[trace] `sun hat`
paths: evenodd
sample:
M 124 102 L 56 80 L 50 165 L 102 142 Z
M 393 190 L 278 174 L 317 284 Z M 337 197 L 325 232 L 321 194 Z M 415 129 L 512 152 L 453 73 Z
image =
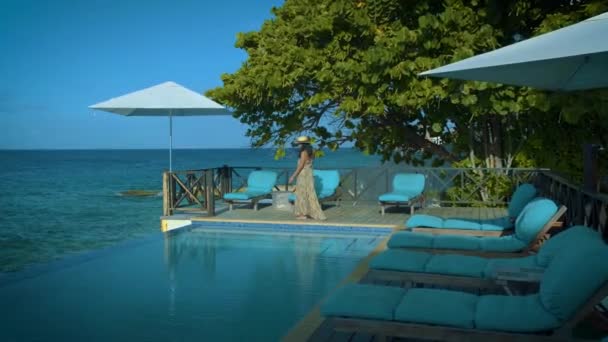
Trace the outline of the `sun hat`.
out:
M 297 138 L 296 139 L 294 143 L 295 144 L 310 144 L 311 142 L 310 138 L 307 136 L 301 136 Z

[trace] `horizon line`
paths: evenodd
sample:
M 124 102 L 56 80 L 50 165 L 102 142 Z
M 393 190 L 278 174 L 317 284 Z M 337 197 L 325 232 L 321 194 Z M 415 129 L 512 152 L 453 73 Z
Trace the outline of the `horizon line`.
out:
M 102 150 L 106 151 L 117 150 L 163 150 L 168 151 L 168 148 L 0 148 L 0 151 L 91 151 Z M 243 149 L 276 149 L 276 147 L 250 147 L 203 147 L 181 148 L 173 148 L 172 151 L 181 150 L 210 150 Z M 352 149 L 356 147 L 342 147 L 339 149 Z M 289 149 L 298 147 L 286 147 Z

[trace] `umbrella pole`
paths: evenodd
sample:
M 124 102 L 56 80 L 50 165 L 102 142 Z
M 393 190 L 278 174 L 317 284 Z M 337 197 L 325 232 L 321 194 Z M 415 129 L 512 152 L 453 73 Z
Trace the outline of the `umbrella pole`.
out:
M 169 134 L 170 142 L 169 156 L 170 166 L 170 172 L 172 172 L 172 110 L 170 110 L 169 117 L 170 124 L 169 125 L 170 130 Z

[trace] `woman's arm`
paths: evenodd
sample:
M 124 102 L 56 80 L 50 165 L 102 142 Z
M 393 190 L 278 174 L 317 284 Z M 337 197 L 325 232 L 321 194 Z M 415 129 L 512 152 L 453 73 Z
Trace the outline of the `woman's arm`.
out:
M 305 151 L 301 151 L 300 156 L 297 167 L 295 171 L 292 175 L 289 180 L 289 183 L 292 183 L 296 178 L 304 167 L 306 163 L 309 159 L 308 153 Z

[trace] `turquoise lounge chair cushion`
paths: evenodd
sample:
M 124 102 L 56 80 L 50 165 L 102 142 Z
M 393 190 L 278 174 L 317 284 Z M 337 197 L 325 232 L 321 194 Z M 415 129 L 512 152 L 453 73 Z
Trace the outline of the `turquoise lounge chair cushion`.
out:
M 437 254 L 428 260 L 425 269 L 426 273 L 431 273 L 448 275 L 463 276 L 482 278 L 484 275 L 484 271 L 488 262 L 488 259 L 472 256 L 441 254 Z
M 489 252 L 516 252 L 521 250 L 534 240 L 543 228 L 558 210 L 557 205 L 549 199 L 540 198 L 532 201 L 524 208 L 515 223 L 515 235 L 496 237 L 481 237 L 450 235 L 436 235 L 411 232 L 399 232 L 395 234 L 389 239 L 388 244 L 389 248 L 428 248 L 447 249 L 470 250 L 481 250 Z M 429 221 L 429 217 L 421 217 L 421 220 L 425 219 Z
M 392 320 L 395 308 L 401 301 L 407 290 L 398 287 L 394 287 L 354 284 L 349 284 L 339 289 L 321 305 L 321 313 L 328 316 L 339 316 L 386 320 Z
M 406 222 L 406 227 L 409 228 L 424 227 L 441 229 L 442 228 L 477 230 L 500 231 L 514 227 L 513 224 L 507 217 L 485 220 L 476 220 L 456 218 L 451 218 L 445 219 L 436 216 L 421 214 L 417 214 L 411 216 Z
M 515 235 L 518 239 L 527 244 L 534 240 L 542 229 L 558 211 L 557 205 L 551 200 L 542 198 L 538 198 L 526 205 L 518 217 L 515 223 Z
M 417 214 L 411 216 L 406 222 L 405 226 L 408 228 L 424 227 L 441 229 L 442 228 L 462 229 L 473 230 L 500 231 L 512 228 L 513 224 L 507 217 L 485 220 L 476 220 L 456 218 L 451 218 L 445 219 L 436 216 L 421 214 Z
M 251 172 L 248 178 L 246 191 L 242 192 L 234 192 L 225 194 L 223 199 L 230 200 L 248 200 L 257 197 L 270 194 L 276 184 L 277 177 L 277 173 L 273 171 L 257 170 Z
M 501 217 L 490 219 L 484 219 L 478 221 L 482 225 L 482 229 L 486 230 L 500 230 L 509 229 L 514 227 L 514 219 L 504 216 L 506 217 Z M 488 228 L 484 229 L 483 226 L 487 226 Z M 490 228 L 489 227 L 497 227 L 496 229 Z
M 509 236 L 493 237 L 486 237 L 480 238 L 481 249 L 484 251 L 493 252 L 504 252 L 508 253 L 520 251 L 525 248 L 528 244 L 523 242 L 515 237 L 514 235 L 507 235 Z
M 480 250 L 481 246 L 481 239 L 477 237 L 470 236 L 452 235 L 436 235 L 433 244 L 433 248 L 442 249 L 472 250 Z
M 535 332 L 554 329 L 558 327 L 562 324 L 557 318 L 546 310 L 541 303 L 538 294 L 526 296 L 509 296 L 489 295 L 481 296 L 477 304 L 476 310 L 475 321 L 476 328 L 486 330 L 492 330 L 518 332 Z
M 499 218 L 501 219 L 496 219 L 492 221 L 489 220 L 482 223 L 481 224 L 481 230 L 486 231 L 502 231 L 508 229 L 513 228 L 513 223 L 512 223 L 506 218 Z
M 375 270 L 386 270 L 400 272 L 405 272 L 439 274 L 461 276 L 465 276 L 479 278 L 495 278 L 497 270 L 532 269 L 537 270 L 544 268 L 536 264 L 536 256 L 531 256 L 515 258 L 498 258 L 494 259 L 472 256 L 445 254 L 435 254 L 405 249 L 396 248 L 394 249 L 388 249 L 380 253 L 371 259 L 369 264 L 369 268 Z
M 317 195 L 319 199 L 325 198 L 333 195 L 336 191 L 340 183 L 340 173 L 336 170 L 313 170 L 313 174 L 315 178 L 315 188 Z
M 481 230 L 481 226 L 482 225 L 477 222 L 469 220 L 452 218 L 453 219 L 446 219 L 444 222 L 443 227 L 446 228 L 460 229 L 473 230 Z
M 369 264 L 369 268 L 375 270 L 386 270 L 398 272 L 404 272 L 438 274 L 473 277 L 478 278 L 494 278 L 496 275 L 496 270 L 532 269 L 537 270 L 543 268 L 535 263 L 536 257 L 531 256 L 516 258 L 498 258 L 494 259 L 472 256 L 445 254 L 435 254 L 405 249 L 394 248 L 396 249 L 387 249 L 371 259 Z
M 508 206 L 508 213 L 509 217 L 515 219 L 521 212 L 526 205 L 535 198 L 537 191 L 533 185 L 526 183 L 519 185 L 513 194 L 512 198 Z
M 608 246 L 596 244 L 589 245 L 581 245 L 576 248 L 571 248 L 556 255 L 544 273 L 539 292 L 541 301 L 544 307 L 561 321 L 569 320 L 581 306 L 602 286 L 608 281 Z
M 396 309 L 394 314 L 395 320 L 409 322 L 429 324 L 434 324 L 465 328 L 474 328 L 475 311 L 478 297 L 474 295 L 461 292 L 443 290 L 415 288 L 408 290 L 401 302 Z
M 475 230 L 498 231 L 513 228 L 515 220 L 526 206 L 533 200 L 536 193 L 536 188 L 530 184 L 523 184 L 518 187 L 514 193 L 508 208 L 508 216 L 499 218 L 484 220 L 456 218 L 443 218 L 430 215 L 424 215 L 420 214 L 414 215 L 407 220 L 406 225 L 407 228 L 425 227 L 434 228 L 442 228 L 465 229 Z M 387 196 L 385 202 L 395 193 L 390 193 L 380 196 L 380 201 L 383 201 L 382 196 Z
M 604 243 L 601 238 L 598 232 L 590 228 L 583 226 L 573 226 L 553 236 L 544 243 L 536 256 L 536 263 L 541 266 L 544 267 L 548 266 L 556 254 L 565 249 L 576 248 L 580 248 L 580 246 L 587 246 L 591 244 L 596 244 L 601 245 Z
M 570 228 L 545 242 L 540 249 L 537 255 L 514 258 L 500 258 L 490 259 L 459 255 L 436 254 L 400 248 L 389 248 L 370 260 L 370 269 L 423 273 L 445 274 L 463 276 L 491 278 L 495 277 L 496 270 L 532 269 L 536 270 L 543 269 L 548 265 L 557 253 L 571 249 L 576 249 L 582 246 L 595 246 L 599 247 L 604 245 L 600 235 L 592 229 L 582 226 Z M 504 238 L 483 238 L 482 248 L 500 248 L 488 246 L 500 244 Z M 424 234 L 401 232 L 403 242 L 411 242 L 416 239 L 408 239 L 408 237 L 419 235 L 430 237 Z M 514 243 L 520 244 L 510 249 L 517 249 L 524 244 L 517 239 L 509 238 Z M 495 240 L 494 244 L 485 242 Z
M 376 269 L 409 272 L 424 272 L 428 261 L 433 256 L 431 253 L 421 252 L 398 248 L 396 249 L 388 249 L 380 253 L 371 259 L 369 265 L 370 269 Z
M 315 185 L 315 189 L 318 199 L 321 200 L 330 197 L 334 195 L 339 185 L 340 181 L 340 176 L 338 170 L 313 170 L 314 179 Z M 288 198 L 289 201 L 294 202 L 296 198 L 296 193 L 291 193 Z
M 404 231 L 400 232 L 397 232 L 393 234 L 387 243 L 388 248 L 433 248 L 434 235 L 426 233 L 416 233 Z
M 443 224 L 444 220 L 441 218 L 436 216 L 421 214 L 415 214 L 410 217 L 406 222 L 406 227 L 409 228 L 420 227 L 443 228 Z
M 399 173 L 394 176 L 393 181 L 393 190 L 399 193 L 420 194 L 424 191 L 425 185 L 425 177 L 423 174 L 405 173 Z
M 421 195 L 424 190 L 425 184 L 425 176 L 422 174 L 400 173 L 394 176 L 392 184 L 393 188 L 392 192 L 384 194 L 378 197 L 380 202 L 407 202 Z
M 457 235 L 433 235 L 428 233 L 408 232 L 398 232 L 392 235 L 387 244 L 388 248 L 426 248 L 445 249 L 496 252 L 518 252 L 528 245 L 516 238 L 512 235 L 500 237 L 481 237 Z
M 544 331 L 557 328 L 564 323 L 545 309 L 537 294 L 526 296 L 505 296 L 489 295 L 481 296 L 455 291 L 415 288 L 407 290 L 398 287 L 358 284 L 350 284 L 338 290 L 321 305 L 321 313 L 326 316 L 359 318 L 427 324 L 486 330 L 521 332 L 533 332 Z
M 251 172 L 248 178 L 247 185 L 247 189 L 252 192 L 263 192 L 268 193 L 272 192 L 273 188 L 276 184 L 277 177 L 277 173 L 273 171 L 267 171 L 264 170 L 260 171 L 255 171 Z
M 379 197 L 379 201 L 382 202 L 407 202 L 416 197 L 418 196 L 416 195 L 409 195 L 409 194 L 390 192 L 392 193 L 387 193 L 380 196 Z

